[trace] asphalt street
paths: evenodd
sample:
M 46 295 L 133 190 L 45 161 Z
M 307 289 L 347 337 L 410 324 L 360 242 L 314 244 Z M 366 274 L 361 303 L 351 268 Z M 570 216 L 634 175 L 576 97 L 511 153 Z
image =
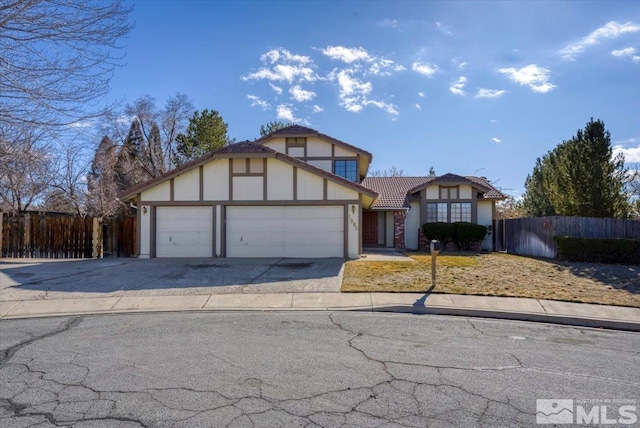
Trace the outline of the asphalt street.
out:
M 0 426 L 152 427 L 294 427 L 301 426 L 324 427 L 350 426 L 357 427 L 501 427 L 536 426 L 536 399 L 587 399 L 640 401 L 640 334 L 510 321 L 382 313 L 318 312 L 247 312 L 243 313 L 175 313 L 117 315 L 9 320 L 0 323 Z

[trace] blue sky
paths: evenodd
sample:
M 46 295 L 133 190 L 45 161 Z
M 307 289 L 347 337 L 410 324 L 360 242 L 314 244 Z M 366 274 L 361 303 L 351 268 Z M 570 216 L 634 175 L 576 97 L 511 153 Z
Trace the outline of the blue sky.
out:
M 508 193 L 519 196 L 536 159 L 572 135 L 592 117 L 604 120 L 616 147 L 626 155 L 628 162 L 640 162 L 640 1 L 575 2 L 479 2 L 387 2 L 379 1 L 273 2 L 137 1 L 131 18 L 136 23 L 126 42 L 126 65 L 118 69 L 112 80 L 111 100 L 133 100 L 144 93 L 156 97 L 159 105 L 177 92 L 189 95 L 197 109 L 217 109 L 229 125 L 229 136 L 241 140 L 258 138 L 260 126 L 272 120 L 295 121 L 374 153 L 373 169 L 400 168 L 407 175 L 426 175 L 432 165 L 438 174 L 484 175 Z

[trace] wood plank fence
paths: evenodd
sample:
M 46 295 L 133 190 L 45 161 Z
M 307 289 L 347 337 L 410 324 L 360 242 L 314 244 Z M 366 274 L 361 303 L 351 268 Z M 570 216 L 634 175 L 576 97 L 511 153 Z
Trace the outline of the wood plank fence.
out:
M 101 218 L 93 217 L 83 217 L 66 214 L 37 212 L 15 213 L 0 213 L 1 232 L 0 237 L 0 257 L 11 258 L 98 258 L 104 254 L 122 256 L 135 256 L 137 252 L 136 244 L 137 240 L 137 222 L 135 218 L 111 219 L 104 222 Z
M 586 238 L 594 238 L 631 239 L 640 240 L 640 221 L 632 220 L 605 218 L 571 217 L 553 216 L 555 217 L 546 217 L 524 218 L 498 220 L 494 222 L 494 247 L 496 251 L 503 251 L 514 254 L 550 258 L 557 258 L 557 246 L 553 240 L 553 236 L 568 236 Z

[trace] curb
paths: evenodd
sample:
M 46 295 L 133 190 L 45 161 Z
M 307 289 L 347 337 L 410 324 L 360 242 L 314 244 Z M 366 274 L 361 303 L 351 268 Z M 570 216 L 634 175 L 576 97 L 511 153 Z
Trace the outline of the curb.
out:
M 7 315 L 0 317 L 0 321 L 24 319 L 47 318 L 70 316 L 112 315 L 131 314 L 167 313 L 188 312 L 192 313 L 215 312 L 322 312 L 334 311 L 355 312 L 400 313 L 422 315 L 440 315 L 508 320 L 555 324 L 568 326 L 607 329 L 634 332 L 640 332 L 640 323 L 636 322 L 612 319 L 591 318 L 562 315 L 552 315 L 536 313 L 500 311 L 483 309 L 411 306 L 394 305 L 396 306 L 356 307 L 330 307 L 322 308 L 314 307 L 282 308 L 278 307 L 270 308 L 244 308 L 240 307 L 196 309 L 192 308 L 180 310 L 154 309 L 133 309 L 115 310 L 79 311 L 22 315 L 16 316 Z

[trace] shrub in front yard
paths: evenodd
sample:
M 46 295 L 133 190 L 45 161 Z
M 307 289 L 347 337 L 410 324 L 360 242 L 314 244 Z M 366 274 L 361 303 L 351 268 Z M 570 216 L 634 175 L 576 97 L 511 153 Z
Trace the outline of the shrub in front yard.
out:
M 640 241 L 628 239 L 605 239 L 583 238 L 564 236 L 554 236 L 554 240 L 558 246 L 558 259 L 568 261 L 589 262 L 619 264 L 633 264 L 640 265 Z
M 423 232 L 426 238 L 430 241 L 435 239 L 441 242 L 443 246 L 448 242 L 453 241 L 455 230 L 454 224 L 442 222 L 432 222 L 423 224 Z
M 482 242 L 486 236 L 488 230 L 486 226 L 465 222 L 456 222 L 454 225 L 454 240 L 460 249 L 467 251 L 470 250 L 473 244 Z

